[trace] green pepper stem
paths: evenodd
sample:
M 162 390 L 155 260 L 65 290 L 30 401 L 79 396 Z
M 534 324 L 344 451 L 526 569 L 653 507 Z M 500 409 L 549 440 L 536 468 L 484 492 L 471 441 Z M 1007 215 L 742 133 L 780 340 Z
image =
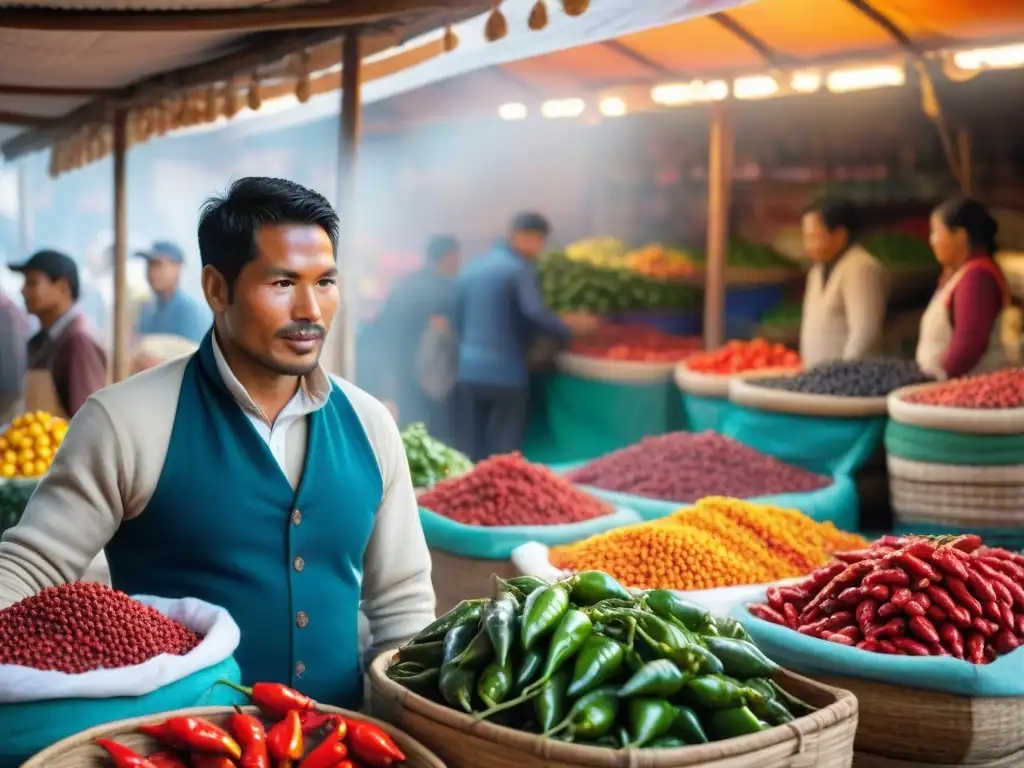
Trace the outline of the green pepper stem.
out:
M 239 685 L 227 679 L 219 679 L 217 683 L 233 689 L 251 698 L 253 694 L 253 689 Z
M 513 708 L 534 698 L 539 694 L 539 690 L 533 691 L 526 689 L 523 694 L 516 698 L 491 707 L 483 712 L 476 714 L 475 719 L 478 721 L 484 720 L 500 712 Z

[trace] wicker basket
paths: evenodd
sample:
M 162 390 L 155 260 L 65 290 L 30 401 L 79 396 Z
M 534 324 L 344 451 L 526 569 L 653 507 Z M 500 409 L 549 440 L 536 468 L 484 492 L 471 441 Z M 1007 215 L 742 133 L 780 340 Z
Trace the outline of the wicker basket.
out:
M 729 388 L 729 399 L 731 403 L 758 410 L 764 411 L 829 418 L 861 418 L 875 416 L 884 416 L 887 412 L 887 402 L 885 397 L 850 397 L 808 394 L 762 387 L 742 379 L 732 379 Z
M 501 560 L 470 558 L 431 548 L 430 553 L 432 560 L 432 581 L 436 599 L 436 611 L 438 615 L 443 615 L 461 601 L 490 594 L 492 589 L 492 573 L 502 578 L 511 578 L 519 574 L 510 560 Z
M 120 721 L 89 729 L 59 742 L 39 753 L 23 764 L 20 768 L 108 768 L 110 762 L 106 752 L 94 744 L 95 738 L 109 738 L 124 744 L 145 755 L 161 750 L 160 745 L 153 739 L 136 731 L 140 725 L 161 722 L 171 716 L 192 716 L 205 718 L 219 725 L 223 725 L 234 710 L 227 707 L 206 707 L 189 709 Z M 387 732 L 407 757 L 406 768 L 445 768 L 445 764 L 422 744 L 389 724 L 368 718 L 360 714 L 328 706 L 320 706 L 320 712 L 338 714 L 371 722 Z M 256 707 L 247 707 L 243 710 L 251 714 L 258 714 Z
M 476 722 L 472 717 L 415 695 L 385 676 L 391 653 L 377 658 L 370 669 L 372 711 L 395 722 L 436 751 L 451 768 L 570 768 L 679 768 L 699 766 L 703 768 L 847 768 L 852 765 L 854 736 L 857 725 L 857 701 L 849 692 L 830 688 L 789 673 L 780 673 L 779 682 L 792 693 L 820 709 L 787 725 L 737 739 L 676 749 L 607 749 L 569 744 L 485 722 Z
M 1024 765 L 1024 698 L 970 698 L 845 677 L 815 676 L 818 681 L 853 692 L 859 704 L 860 726 L 857 731 L 855 766 L 871 768 L 922 768 L 926 766 L 969 766 L 973 768 L 989 768 Z

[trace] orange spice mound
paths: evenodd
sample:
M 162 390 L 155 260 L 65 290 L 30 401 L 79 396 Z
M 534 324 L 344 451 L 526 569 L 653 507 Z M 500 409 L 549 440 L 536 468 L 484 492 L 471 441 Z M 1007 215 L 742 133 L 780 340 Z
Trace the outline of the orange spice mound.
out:
M 839 531 L 830 523 L 819 523 L 797 511 L 752 504 L 741 500 L 710 497 L 659 520 L 615 529 L 573 544 L 551 548 L 550 559 L 556 567 L 574 571 L 591 569 L 605 571 L 629 587 L 695 590 L 763 583 L 800 576 L 828 562 L 833 552 L 862 548 L 868 543 L 860 536 Z

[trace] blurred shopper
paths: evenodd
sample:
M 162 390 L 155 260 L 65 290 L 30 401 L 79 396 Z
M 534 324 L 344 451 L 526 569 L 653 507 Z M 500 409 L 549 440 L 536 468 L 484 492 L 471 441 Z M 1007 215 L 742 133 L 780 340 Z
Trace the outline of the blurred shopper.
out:
M 43 250 L 35 253 L 26 263 L 10 268 L 25 275 L 25 282 L 22 291 L 27 311 L 39 319 L 41 330 L 29 340 L 25 394 L 27 410 L 42 410 L 60 416 L 73 416 L 91 395 L 107 384 L 106 357 L 91 325 L 76 306 L 80 293 L 78 268 L 69 256 L 55 250 Z
M 196 342 L 179 336 L 167 334 L 152 334 L 143 337 L 134 349 L 129 368 L 131 376 L 175 359 L 192 355 L 197 351 L 199 346 Z
M 16 303 L 4 293 L 0 291 L 0 425 L 8 423 L 16 414 L 14 412 L 21 399 L 26 371 L 28 328 L 28 322 Z
M 139 252 L 135 255 L 146 260 L 148 282 L 153 292 L 153 297 L 140 308 L 136 330 L 138 335 L 167 334 L 182 337 L 198 344 L 212 325 L 212 315 L 207 308 L 180 289 L 181 275 L 185 260 L 183 252 L 177 245 L 168 241 L 156 241 L 149 250 Z
M 853 360 L 879 353 L 888 295 L 888 277 L 885 268 L 856 242 L 858 233 L 858 213 L 852 203 L 842 200 L 824 200 L 809 207 L 803 215 L 802 226 L 805 250 L 814 263 L 807 276 L 800 335 L 800 354 L 805 365 L 810 366 L 829 360 Z
M 942 379 L 1018 365 L 1021 361 L 1021 334 L 1020 311 L 1014 306 L 1006 279 L 994 258 L 998 225 L 985 206 L 972 198 L 956 198 L 943 203 L 932 213 L 930 242 L 937 260 L 944 270 L 940 285 L 922 317 L 916 359 L 923 371 Z
M 565 344 L 573 333 L 587 333 L 596 329 L 597 319 L 586 315 L 558 316 L 544 304 L 533 262 L 543 252 L 551 231 L 550 222 L 539 213 L 518 214 L 512 221 L 507 238 L 501 241 L 489 252 L 469 262 L 456 281 L 455 330 L 459 342 L 456 414 L 459 447 L 476 461 L 491 455 L 520 449 L 525 434 L 529 385 L 528 356 L 537 333 L 545 333 Z
M 449 402 L 455 379 L 457 347 L 451 326 L 455 295 L 454 277 L 458 271 L 460 250 L 458 239 L 445 235 L 432 238 L 428 243 L 425 264 L 421 269 L 400 278 L 395 282 L 380 313 L 380 339 L 384 346 L 381 355 L 386 364 L 384 385 L 390 393 L 401 426 L 416 422 L 425 422 L 430 432 L 442 440 L 453 439 Z

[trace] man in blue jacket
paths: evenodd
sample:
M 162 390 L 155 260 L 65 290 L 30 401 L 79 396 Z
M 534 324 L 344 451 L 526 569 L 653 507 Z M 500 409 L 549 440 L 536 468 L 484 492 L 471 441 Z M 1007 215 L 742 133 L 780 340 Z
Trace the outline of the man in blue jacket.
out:
M 530 346 L 539 332 L 567 342 L 574 333 L 588 333 L 596 327 L 597 319 L 584 315 L 558 316 L 546 306 L 541 295 L 533 261 L 543 252 L 551 231 L 550 222 L 539 213 L 520 213 L 513 219 L 508 236 L 489 252 L 471 261 L 460 273 L 456 283 L 455 326 L 459 339 L 459 371 L 457 396 L 459 447 L 476 461 L 491 455 L 520 449 L 525 429 L 529 383 L 527 357 Z

